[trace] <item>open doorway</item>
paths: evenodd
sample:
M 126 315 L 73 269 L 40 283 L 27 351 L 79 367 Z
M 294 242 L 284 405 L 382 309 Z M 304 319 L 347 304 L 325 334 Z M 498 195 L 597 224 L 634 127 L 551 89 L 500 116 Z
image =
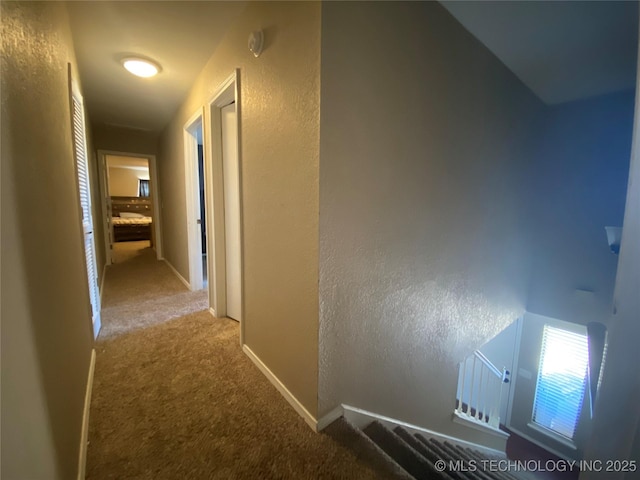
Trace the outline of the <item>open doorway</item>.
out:
M 203 141 L 203 122 L 202 113 L 198 111 L 187 123 L 184 128 L 185 164 L 185 171 L 187 199 L 187 220 L 190 270 L 189 277 L 190 290 L 199 290 L 208 286 L 207 237 L 206 212 L 205 177 L 205 163 Z
M 105 220 L 104 239 L 107 255 L 107 264 L 122 262 L 135 256 L 145 249 L 155 249 L 157 258 L 161 258 L 161 245 L 159 205 L 155 157 L 125 153 L 100 151 L 101 186 L 103 190 L 102 202 L 103 214 Z

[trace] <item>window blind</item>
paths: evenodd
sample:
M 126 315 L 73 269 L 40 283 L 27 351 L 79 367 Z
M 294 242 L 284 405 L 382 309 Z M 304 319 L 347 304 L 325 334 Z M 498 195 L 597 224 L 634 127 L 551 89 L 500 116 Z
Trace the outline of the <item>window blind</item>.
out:
M 586 376 L 588 361 L 588 349 L 587 336 L 580 334 L 545 325 L 537 379 L 533 416 L 533 422 L 566 438 L 573 439 L 580 416 L 586 388 Z

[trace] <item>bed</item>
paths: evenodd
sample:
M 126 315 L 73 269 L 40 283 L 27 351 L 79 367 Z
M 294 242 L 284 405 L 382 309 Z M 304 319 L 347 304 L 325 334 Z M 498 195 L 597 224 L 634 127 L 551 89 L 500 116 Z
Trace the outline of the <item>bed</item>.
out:
M 114 242 L 121 242 L 147 240 L 152 240 L 152 211 L 150 199 L 137 197 L 111 197 L 112 213 L 112 221 L 114 236 Z

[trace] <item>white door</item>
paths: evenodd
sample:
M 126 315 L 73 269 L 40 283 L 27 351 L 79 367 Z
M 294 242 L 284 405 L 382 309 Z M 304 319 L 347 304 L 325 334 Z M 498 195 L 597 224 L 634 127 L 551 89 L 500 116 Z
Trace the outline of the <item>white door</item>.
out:
M 97 278 L 97 269 L 95 249 L 93 223 L 91 205 L 91 193 L 89 175 L 88 153 L 86 149 L 86 140 L 84 111 L 82 98 L 76 88 L 73 88 L 72 100 L 73 132 L 74 151 L 77 171 L 79 199 L 82 215 L 83 237 L 90 299 L 94 337 L 100 332 L 100 302 Z
M 222 142 L 224 197 L 225 241 L 226 287 L 227 316 L 237 320 L 241 320 L 241 273 L 240 250 L 240 210 L 239 187 L 239 171 L 237 145 L 237 128 L 235 104 L 233 103 L 221 109 Z

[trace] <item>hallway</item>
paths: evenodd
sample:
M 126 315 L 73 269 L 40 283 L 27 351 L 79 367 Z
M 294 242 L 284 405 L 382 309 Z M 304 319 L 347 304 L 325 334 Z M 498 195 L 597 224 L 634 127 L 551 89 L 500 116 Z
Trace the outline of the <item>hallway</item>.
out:
M 185 478 L 385 478 L 384 467 L 374 453 L 368 461 L 371 446 L 343 422 L 338 422 L 322 434 L 314 434 L 285 400 L 240 350 L 238 323 L 225 319 L 214 319 L 206 310 L 206 291 L 189 292 L 163 262 L 158 262 L 150 247 L 137 250 L 130 244 L 128 259 L 108 268 L 103 303 L 103 329 L 96 344 L 97 359 L 91 407 L 87 472 L 87 479 L 120 478 L 176 479 Z M 403 478 L 389 473 L 388 478 Z
M 102 327 L 98 340 L 104 340 L 124 333 L 162 323 L 207 308 L 207 290 L 191 292 L 183 285 L 164 262 L 157 261 L 155 252 L 148 246 L 148 242 L 122 242 L 114 244 L 114 264 L 108 268 L 102 300 Z

